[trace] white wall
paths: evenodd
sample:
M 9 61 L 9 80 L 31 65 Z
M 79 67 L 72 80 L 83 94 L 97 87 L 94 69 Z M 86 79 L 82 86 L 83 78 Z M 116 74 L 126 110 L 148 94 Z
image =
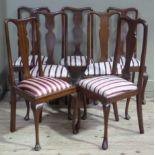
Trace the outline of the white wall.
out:
M 153 2 L 155 1 L 151 0 L 147 1 L 148 0 L 74 0 L 76 1 L 70 0 L 6 0 L 6 13 L 7 17 L 16 17 L 16 9 L 20 6 L 28 6 L 32 7 L 47 6 L 53 11 L 56 11 L 61 9 L 62 7 L 67 6 L 80 7 L 89 6 L 96 10 L 100 10 L 104 11 L 105 10 L 110 6 L 118 7 L 122 8 L 133 7 L 137 8 L 139 11 L 139 15 L 140 17 L 145 19 L 147 22 L 149 26 L 148 39 L 148 45 L 147 52 L 148 50 L 146 64 L 147 64 L 149 77 L 148 88 L 149 90 L 153 90 L 154 83 L 153 85 L 154 77 L 154 40 L 153 42 L 154 38 L 154 22 L 153 24 L 154 18 L 153 11 L 154 7 Z M 4 0 L 0 0 L 2 1 Z
M 4 94 L 5 91 L 7 87 L 7 79 L 6 81 L 7 77 L 7 57 L 5 47 L 4 35 L 4 31 L 3 22 L 6 15 L 5 14 L 6 12 L 5 7 L 6 9 L 5 5 L 5 1 L 4 0 L 0 0 L 0 100 L 1 98 Z

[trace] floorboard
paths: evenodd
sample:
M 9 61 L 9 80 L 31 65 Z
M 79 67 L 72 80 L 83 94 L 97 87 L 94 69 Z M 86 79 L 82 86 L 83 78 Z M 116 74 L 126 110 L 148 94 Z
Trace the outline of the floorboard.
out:
M 42 148 L 42 150 L 38 152 L 33 151 L 34 142 L 34 128 L 32 111 L 30 117 L 32 118 L 28 121 L 24 121 L 24 116 L 26 111 L 25 104 L 22 99 L 18 98 L 17 109 L 17 128 L 16 132 L 12 133 L 9 130 L 10 109 L 9 108 L 9 93 L 0 104 L 0 155 L 29 155 L 47 155 L 102 155 L 153 155 L 153 151 L 154 125 L 154 102 L 152 93 L 150 91 L 146 98 L 147 104 L 143 105 L 144 123 L 145 134 L 139 134 L 138 124 L 137 117 L 136 109 L 135 98 L 131 99 L 129 111 L 131 117 L 128 121 L 124 119 L 124 114 L 125 100 L 118 103 L 120 122 L 115 122 L 112 108 L 111 108 L 109 124 L 109 149 L 106 151 L 101 150 L 101 145 L 103 137 L 103 114 L 102 109 L 100 104 L 96 105 L 89 105 L 88 110 L 88 116 L 87 120 L 81 120 L 81 128 L 79 134 L 75 135 L 72 134 L 71 125 L 71 121 L 67 120 L 67 113 L 66 106 L 61 103 L 57 105 L 52 106 L 47 104 L 44 108 L 42 124 L 41 122 L 40 127 L 40 141 Z

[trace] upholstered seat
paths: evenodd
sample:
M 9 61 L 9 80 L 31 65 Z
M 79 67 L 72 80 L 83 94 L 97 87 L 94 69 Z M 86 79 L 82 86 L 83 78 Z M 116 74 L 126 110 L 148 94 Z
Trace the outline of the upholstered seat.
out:
M 136 90 L 137 88 L 137 86 L 131 82 L 128 81 L 119 77 L 111 75 L 107 76 L 103 76 L 91 78 L 81 80 L 79 83 L 79 86 L 92 92 L 97 93 L 97 94 L 102 96 L 106 98 L 109 98 L 120 95 L 127 92 L 127 91 Z
M 38 57 L 36 54 L 34 57 L 34 65 L 33 62 L 33 56 L 31 55 L 29 55 L 28 60 L 28 65 L 30 66 L 39 64 L 38 63 Z M 17 58 L 14 63 L 14 67 L 22 67 L 23 66 L 21 58 L 21 56 Z M 48 57 L 44 56 L 41 56 L 41 58 L 42 64 L 46 64 Z
M 85 72 L 85 76 L 97 76 L 104 75 L 108 75 L 112 74 L 112 72 L 113 62 L 100 62 L 96 63 L 93 63 L 89 65 L 88 66 Z M 119 64 L 117 64 L 117 74 L 121 74 L 122 72 L 122 66 Z
M 82 66 L 86 66 L 87 62 L 87 56 L 67 56 L 67 65 L 70 66 L 78 66 L 78 67 Z M 65 58 L 61 59 L 60 63 L 61 65 L 65 65 L 64 60 L 64 59 Z M 93 61 L 91 58 L 90 63 L 93 63 Z
M 42 65 L 43 74 L 45 77 L 49 77 L 62 78 L 69 78 L 70 76 L 68 71 L 66 67 L 61 65 Z M 39 69 L 38 65 L 36 66 L 35 67 L 31 69 L 30 73 L 32 77 L 36 77 L 39 76 Z
M 32 96 L 39 97 L 47 96 L 49 94 L 53 93 L 57 93 L 58 91 L 62 91 L 66 89 L 71 87 L 72 86 L 68 83 L 62 80 L 53 78 L 45 77 L 35 77 L 37 78 L 33 78 L 26 80 L 21 81 L 18 85 L 18 89 L 19 88 L 27 92 L 28 94 L 29 92 Z
M 130 63 L 130 67 L 139 67 L 140 65 L 140 60 L 134 57 L 133 56 Z M 120 65 L 123 66 L 125 65 L 126 58 L 123 56 L 121 56 L 120 61 Z M 111 57 L 107 60 L 112 61 L 113 61 L 113 59 L 115 58 Z

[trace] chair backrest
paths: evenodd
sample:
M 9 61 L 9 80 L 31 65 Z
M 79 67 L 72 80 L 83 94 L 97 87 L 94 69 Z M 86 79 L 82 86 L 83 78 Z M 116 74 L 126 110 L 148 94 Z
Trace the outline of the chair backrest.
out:
M 137 19 L 138 17 L 138 10 L 135 8 L 125 8 L 121 9 L 123 8 L 109 7 L 107 10 L 107 12 L 111 12 L 114 11 L 119 12 L 121 17 L 129 17 L 133 19 Z M 126 25 L 125 27 L 125 22 L 122 22 L 121 29 L 122 33 L 121 31 L 121 35 L 120 46 L 119 45 L 120 49 L 118 50 L 122 51 L 122 55 L 126 54 L 125 53 L 124 49 L 125 47 L 125 40 L 127 32 Z M 135 50 L 135 57 L 136 55 L 136 48 Z
M 63 10 L 62 11 L 66 12 L 69 16 L 69 14 L 73 15 L 73 20 L 72 24 L 73 22 L 72 36 L 73 36 L 72 38 L 73 40 L 74 52 L 71 52 L 72 55 L 79 55 L 88 54 L 83 52 L 82 53 L 81 45 L 84 41 L 84 31 L 83 29 L 84 17 L 87 16 L 88 12 L 92 11 L 92 8 L 91 7 L 77 8 L 69 7 L 65 7 L 61 9 Z M 68 31 L 72 26 L 70 24 L 68 27 Z M 71 50 L 69 49 L 68 49 L 69 51 Z
M 22 19 L 31 17 L 35 17 L 34 16 L 38 18 L 37 15 L 33 14 L 37 11 L 48 12 L 46 13 L 50 12 L 49 8 L 47 7 L 43 7 L 33 8 L 25 6 L 22 6 L 18 8 L 17 11 L 17 15 L 18 19 Z M 32 34 L 32 31 L 31 33 L 32 29 L 29 29 L 29 34 Z M 31 36 L 30 37 L 32 40 Z M 20 53 L 19 54 L 20 56 Z
M 61 32 L 61 43 L 62 47 L 61 52 L 61 58 L 65 57 L 65 65 L 66 63 L 66 57 L 67 45 L 66 47 L 67 41 L 67 15 L 63 12 L 62 11 L 54 12 L 45 13 L 44 11 L 35 11 L 34 15 L 37 15 L 39 17 L 40 15 L 44 16 L 45 20 L 45 22 L 44 24 L 46 29 L 45 40 L 47 51 L 48 58 L 47 63 L 48 64 L 55 64 L 54 51 L 56 44 L 58 41 L 56 37 L 56 35 L 59 33 L 55 33 L 54 29 L 55 30 L 56 28 L 58 32 Z M 60 26 L 61 30 L 59 28 L 55 27 L 56 21 L 55 23 L 55 19 L 56 17 L 60 17 L 61 19 L 58 24 L 62 25 Z M 58 55 L 58 52 L 57 53 Z
M 23 6 L 22 6 L 18 8 L 17 11 L 17 15 L 18 19 L 26 18 L 22 16 L 24 16 L 24 13 L 28 13 L 28 14 L 27 18 L 28 17 L 35 15 L 33 14 L 35 11 L 39 11 L 50 12 L 49 8 L 47 7 L 42 7 L 34 8 Z
M 32 29 L 32 48 L 33 62 L 32 66 L 34 66 L 35 62 L 34 63 L 35 59 L 34 56 L 37 52 L 38 56 L 39 66 L 39 72 L 40 76 L 42 74 L 41 67 L 41 61 L 40 50 L 38 51 L 36 51 L 36 47 L 40 47 L 39 38 L 38 22 L 37 18 L 33 17 L 25 19 L 6 19 L 5 22 L 5 29 L 6 41 L 8 57 L 11 84 L 15 86 L 15 82 L 13 70 L 13 56 L 14 52 L 12 49 L 12 43 L 11 36 L 13 35 L 14 37 L 17 36 L 17 42 L 19 50 L 21 56 L 21 60 L 23 65 L 22 70 L 23 75 L 23 79 L 27 79 L 31 77 L 30 74 L 30 67 L 28 63 L 29 49 L 29 37 L 27 36 L 28 32 L 28 27 Z M 15 26 L 16 28 L 16 33 L 14 30 L 12 33 L 11 29 L 12 30 L 11 28 Z
M 125 65 L 122 72 L 122 77 L 128 80 L 130 80 L 130 63 L 134 54 L 135 48 L 136 48 L 137 38 L 136 32 L 137 32 L 137 28 L 140 24 L 142 26 L 142 30 L 140 32 L 140 29 L 138 32 L 140 33 L 141 32 L 141 35 L 142 37 L 140 41 L 138 41 L 139 50 L 140 49 L 138 54 L 140 58 L 140 65 L 138 81 L 138 86 L 141 87 L 142 85 L 142 78 L 143 74 L 145 71 L 145 63 L 146 53 L 147 41 L 147 37 L 148 27 L 145 21 L 139 18 L 137 19 L 132 19 L 128 17 L 122 17 L 119 19 L 118 26 L 118 31 L 117 36 L 119 39 L 122 32 L 121 29 L 122 22 L 124 22 L 127 24 L 128 28 L 128 29 L 125 41 L 126 42 L 126 46 Z M 116 71 L 116 67 L 115 67 L 117 62 L 120 61 L 120 51 L 118 50 L 119 48 L 119 40 L 118 38 L 116 45 L 116 49 L 114 59 L 114 65 L 113 63 L 114 72 Z
M 88 60 L 88 62 L 90 58 L 93 58 L 94 52 L 96 52 L 97 51 L 93 49 L 93 46 L 94 42 L 97 38 L 93 36 L 94 32 L 94 22 L 91 21 L 94 20 L 95 17 L 98 17 L 99 19 L 99 30 L 97 32 L 97 36 L 99 36 L 100 50 L 99 48 L 100 56 L 100 60 L 97 61 L 107 61 L 108 57 L 109 47 L 109 38 L 110 32 L 109 34 L 110 28 L 110 20 L 113 16 L 117 16 L 119 19 L 119 13 L 117 12 L 109 12 L 111 13 L 103 12 L 99 12 L 93 11 L 89 13 L 88 18 L 88 34 L 87 38 L 88 42 L 88 46 L 87 50 L 90 51 L 87 53 L 90 53 Z

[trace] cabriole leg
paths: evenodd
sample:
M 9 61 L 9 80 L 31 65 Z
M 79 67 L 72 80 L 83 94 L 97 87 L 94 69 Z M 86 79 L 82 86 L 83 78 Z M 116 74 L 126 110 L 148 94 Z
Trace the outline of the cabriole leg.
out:
M 104 137 L 102 145 L 102 149 L 104 150 L 108 149 L 108 124 L 109 116 L 110 108 L 110 104 L 103 104 L 103 108 L 104 118 Z
M 113 103 L 112 102 L 114 112 L 115 120 L 115 121 L 119 121 L 119 117 L 118 113 L 117 102 Z
M 35 129 L 35 133 L 36 143 L 34 149 L 35 151 L 39 151 L 41 148 L 39 141 L 39 126 L 40 116 L 42 111 L 43 105 L 43 103 L 38 104 L 32 103 L 31 104 L 31 108 L 33 112 L 34 117 Z
M 25 100 L 27 111 L 25 116 L 24 119 L 26 121 L 30 120 L 30 116 L 29 118 L 30 114 L 30 105 L 29 101 Z
M 128 120 L 130 119 L 130 117 L 128 113 L 129 106 L 130 98 L 127 98 L 125 110 L 125 119 Z

